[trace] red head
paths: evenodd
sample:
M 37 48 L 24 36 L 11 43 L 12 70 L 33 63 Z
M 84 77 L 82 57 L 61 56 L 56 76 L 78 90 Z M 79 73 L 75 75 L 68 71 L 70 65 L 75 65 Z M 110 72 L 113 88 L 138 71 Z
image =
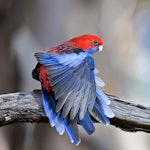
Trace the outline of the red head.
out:
M 99 36 L 91 34 L 85 34 L 80 36 L 70 39 L 72 40 L 67 41 L 74 45 L 82 49 L 87 50 L 91 47 L 97 47 L 99 51 L 101 51 L 103 46 L 104 41 L 103 43 L 103 41 Z

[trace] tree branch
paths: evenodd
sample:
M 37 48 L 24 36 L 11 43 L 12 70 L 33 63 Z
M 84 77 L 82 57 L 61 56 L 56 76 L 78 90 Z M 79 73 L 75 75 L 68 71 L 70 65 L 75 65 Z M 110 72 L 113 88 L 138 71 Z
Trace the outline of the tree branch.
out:
M 37 91 L 29 92 L 25 92 L 15 93 L 0 95 L 0 126 L 4 126 L 4 125 L 22 122 L 48 122 L 48 120 L 44 112 L 44 111 L 41 99 L 41 91 Z M 111 100 L 111 104 L 110 106 L 112 110 L 113 110 L 115 114 L 115 118 L 111 119 L 110 118 L 111 124 L 124 130 L 133 132 L 136 131 L 142 131 L 150 133 L 150 108 L 140 105 L 136 105 L 129 102 L 126 102 L 119 98 L 115 96 L 108 95 Z M 95 119 L 94 122 L 96 122 Z

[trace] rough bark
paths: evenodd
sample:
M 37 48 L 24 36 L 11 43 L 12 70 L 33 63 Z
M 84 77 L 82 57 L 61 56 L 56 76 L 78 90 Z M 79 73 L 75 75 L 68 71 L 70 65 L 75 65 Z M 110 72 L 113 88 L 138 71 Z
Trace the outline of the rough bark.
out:
M 37 91 L 29 92 L 25 92 L 15 93 L 0 95 L 0 126 L 4 126 L 4 125 L 16 123 L 21 122 L 39 122 L 37 123 L 44 122 L 48 122 L 48 120 L 44 112 L 42 103 L 41 98 L 41 91 Z M 115 96 L 108 95 L 111 100 L 111 104 L 110 106 L 112 110 L 113 110 L 115 114 L 115 118 L 111 119 L 111 124 L 124 130 L 133 132 L 136 131 L 150 132 L 150 108 L 141 105 L 137 105 L 129 102 L 124 101 L 121 99 Z M 96 122 L 95 119 L 94 122 Z

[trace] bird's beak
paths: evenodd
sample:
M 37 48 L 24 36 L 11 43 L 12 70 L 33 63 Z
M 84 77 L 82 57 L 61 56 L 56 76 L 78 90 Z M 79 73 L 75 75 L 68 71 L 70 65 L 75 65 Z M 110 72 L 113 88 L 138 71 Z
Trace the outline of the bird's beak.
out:
M 99 45 L 98 47 L 98 51 L 102 51 L 103 47 L 103 45 Z

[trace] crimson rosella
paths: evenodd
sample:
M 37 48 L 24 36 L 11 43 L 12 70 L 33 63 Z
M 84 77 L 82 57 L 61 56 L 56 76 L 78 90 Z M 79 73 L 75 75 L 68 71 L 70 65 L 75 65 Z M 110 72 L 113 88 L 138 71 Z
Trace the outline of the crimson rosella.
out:
M 88 134 L 94 133 L 95 128 L 93 124 L 92 118 L 105 125 L 109 125 L 110 123 L 108 118 L 113 118 L 114 114 L 109 107 L 110 101 L 108 97 L 105 94 L 99 87 L 104 86 L 104 82 L 98 77 L 95 74 L 97 71 L 94 60 L 91 53 L 97 52 L 102 50 L 103 46 L 103 41 L 99 36 L 88 34 L 87 34 L 74 38 L 60 45 L 35 53 L 38 63 L 32 73 L 33 77 L 41 82 L 42 90 L 42 97 L 44 109 L 47 116 L 49 120 L 51 126 L 56 128 L 57 132 L 61 135 L 66 131 L 72 143 L 77 145 L 80 143 L 80 139 L 77 124 L 81 125 Z

